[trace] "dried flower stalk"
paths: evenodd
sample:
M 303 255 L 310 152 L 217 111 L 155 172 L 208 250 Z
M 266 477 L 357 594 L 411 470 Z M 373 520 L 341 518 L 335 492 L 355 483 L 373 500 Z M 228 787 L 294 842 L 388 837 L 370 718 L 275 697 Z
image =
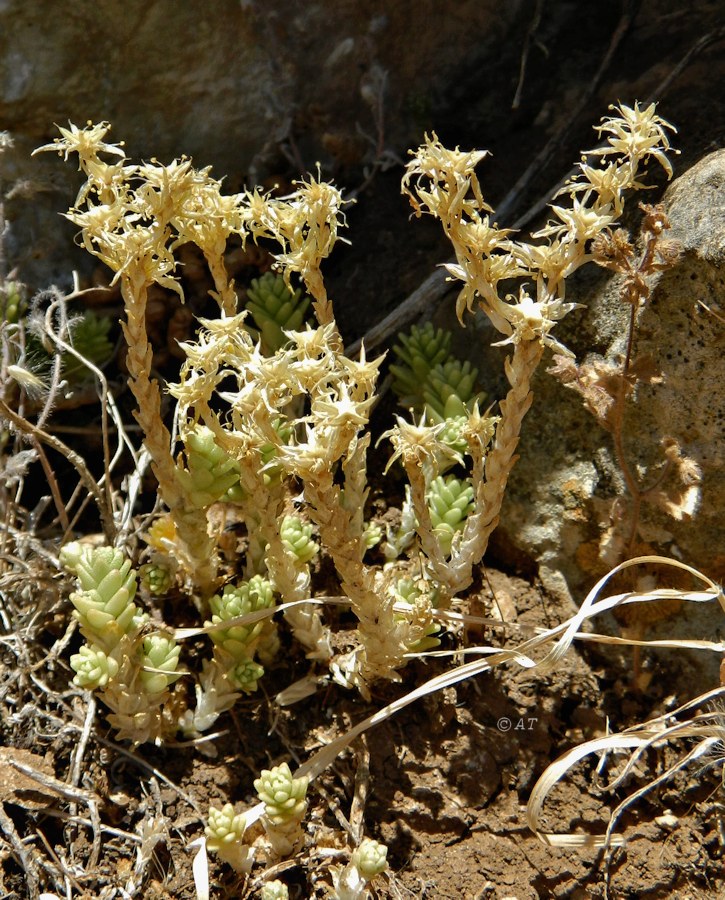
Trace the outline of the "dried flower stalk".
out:
M 456 261 L 447 270 L 462 285 L 457 304 L 459 317 L 479 306 L 514 351 L 504 364 L 510 389 L 496 417 L 480 413 L 477 396 L 455 405 L 456 434 L 453 438 L 446 420 L 409 424 L 400 418 L 388 435 L 410 481 L 410 527 L 415 529 L 425 559 L 420 588 L 400 594 L 401 572 L 365 563 L 370 533 L 363 516 L 368 493 L 366 454 L 380 360 L 346 357 L 320 270 L 345 224 L 341 191 L 317 178 L 301 182 L 290 196 L 276 199 L 255 190 L 222 197 L 219 183 L 184 159 L 168 164 L 128 165 L 120 148 L 105 143 L 107 125 L 62 129 L 62 138 L 46 149 L 76 153 L 88 178 L 68 216 L 81 230 L 83 245 L 117 272 L 126 304 L 130 372 L 146 440 L 174 527 L 165 538 L 207 597 L 216 593 L 217 561 L 207 512 L 230 489 L 249 536 L 243 576 L 268 578 L 283 601 L 304 599 L 310 575 L 282 537 L 285 518 L 298 504 L 336 566 L 342 588 L 358 621 L 353 651 L 328 663 L 337 679 L 366 693 L 375 678 L 396 678 L 409 652 L 434 640 L 436 603 L 445 605 L 469 585 L 496 523 L 517 449 L 522 421 L 532 403 L 531 381 L 546 347 L 570 355 L 552 334 L 557 321 L 578 305 L 565 300 L 566 278 L 589 259 L 590 244 L 609 231 L 623 209 L 624 191 L 643 188 L 637 170 L 652 157 L 669 173 L 667 126 L 650 108 L 622 107 L 599 127 L 608 144 L 582 158 L 577 176 L 562 190 L 570 205 L 552 205 L 553 220 L 530 241 L 519 240 L 492 222 L 474 170 L 486 153 L 446 150 L 434 136 L 426 139 L 407 168 L 402 186 L 416 213 L 438 217 L 456 252 Z M 178 385 L 172 385 L 184 454 L 175 462 L 161 415 L 159 386 L 150 378 L 151 352 L 143 323 L 147 291 L 152 283 L 181 292 L 175 277 L 174 250 L 191 240 L 201 248 L 212 272 L 221 318 L 201 320 L 197 339 L 182 346 L 186 356 Z M 275 349 L 253 341 L 222 265 L 228 235 L 278 241 L 276 264 L 291 289 L 291 275 L 300 275 L 311 295 L 318 326 L 283 331 L 284 341 Z M 231 694 L 223 660 L 213 659 L 203 672 L 198 713 L 185 724 L 191 733 L 228 706 Z M 452 461 L 470 470 L 456 488 L 462 507 L 449 512 L 459 528 L 435 526 L 428 507 Z M 328 659 L 330 639 L 316 611 L 289 616 L 311 656 Z M 520 280 L 518 293 L 501 296 L 500 283 Z M 258 650 L 271 656 L 274 644 L 271 631 Z M 101 161 L 101 153 L 121 158 L 112 164 Z M 257 669 L 236 675 L 254 681 Z

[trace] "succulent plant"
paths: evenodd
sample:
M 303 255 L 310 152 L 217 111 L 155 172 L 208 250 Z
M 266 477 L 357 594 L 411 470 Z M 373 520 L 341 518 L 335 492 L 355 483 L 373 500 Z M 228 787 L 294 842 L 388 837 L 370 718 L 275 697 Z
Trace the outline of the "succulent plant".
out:
M 260 333 L 263 351 L 270 356 L 287 343 L 289 339 L 284 332 L 301 330 L 312 298 L 303 294 L 302 289 L 291 290 L 281 275 L 269 272 L 257 279 L 253 279 L 247 291 L 248 300 L 246 305 Z
M 307 807 L 306 794 L 309 783 L 309 777 L 294 778 L 287 763 L 283 763 L 269 770 L 262 770 L 259 777 L 254 782 L 254 786 L 259 798 L 265 805 L 265 815 L 273 825 L 281 825 L 292 822 L 300 822 L 304 816 Z

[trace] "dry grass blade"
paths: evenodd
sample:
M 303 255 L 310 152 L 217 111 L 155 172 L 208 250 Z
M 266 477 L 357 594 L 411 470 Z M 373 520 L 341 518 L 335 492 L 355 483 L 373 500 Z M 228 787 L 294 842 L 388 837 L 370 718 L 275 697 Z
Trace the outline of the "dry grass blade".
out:
M 613 569 L 599 581 L 587 596 L 578 613 L 560 625 L 542 632 L 514 647 L 503 650 L 491 647 L 475 648 L 476 652 L 487 653 L 487 658 L 463 664 L 426 682 L 362 721 L 313 755 L 294 773 L 295 777 L 309 776 L 312 780 L 321 774 L 357 737 L 387 720 L 414 702 L 507 662 L 515 662 L 525 668 L 547 672 L 556 667 L 575 639 L 597 639 L 604 643 L 616 640 L 607 636 L 586 634 L 580 630 L 586 620 L 625 602 L 646 602 L 673 595 L 690 602 L 723 602 L 722 589 L 705 575 L 679 561 L 657 556 L 646 556 L 626 561 Z M 529 824 L 542 840 L 562 846 L 602 846 L 605 840 L 582 835 L 547 835 L 538 828 L 539 817 L 548 792 L 577 761 L 598 750 L 636 748 L 661 739 L 666 732 L 659 725 L 652 733 L 642 729 L 636 734 L 614 735 L 574 749 L 553 764 L 536 787 L 530 802 Z M 668 590 L 618 595 L 600 600 L 596 599 L 608 581 L 618 572 L 633 566 L 654 563 L 683 569 L 706 584 L 707 590 L 699 592 L 689 592 Z M 725 652 L 725 644 L 716 641 L 671 641 L 641 642 L 647 646 L 681 647 L 688 646 L 720 653 Z M 260 803 L 246 811 L 247 827 L 259 820 L 264 812 L 264 805 Z M 554 641 L 558 636 L 559 640 L 543 659 L 537 663 L 531 656 L 531 651 Z M 635 644 L 625 639 L 615 639 L 620 643 Z
M 317 597 L 280 604 L 269 608 L 257 610 L 244 615 L 230 618 L 214 623 L 210 622 L 204 626 L 174 629 L 173 633 L 176 640 L 183 640 L 227 629 L 232 627 L 249 626 L 273 616 L 279 612 L 308 605 L 319 605 L 349 603 L 348 599 L 344 597 Z
M 586 620 L 598 613 L 628 602 L 652 601 L 666 597 L 674 597 L 695 602 L 709 602 L 716 598 L 725 609 L 722 589 L 705 575 L 693 568 L 677 560 L 653 555 L 633 558 L 621 563 L 613 568 L 601 578 L 587 595 L 576 615 L 569 620 L 564 633 L 547 657 L 539 666 L 540 671 L 545 672 L 553 668 L 568 650 Z M 634 566 L 646 564 L 656 564 L 677 568 L 687 572 L 697 579 L 705 583 L 707 587 L 706 591 L 698 593 L 677 591 L 669 589 L 651 591 L 644 593 L 632 592 L 611 597 L 599 604 L 595 601 L 604 587 L 616 574 Z M 712 644 L 709 649 L 720 649 L 719 645 Z M 672 646 L 682 646 L 676 642 Z
M 694 761 L 711 752 L 718 745 L 722 746 L 725 735 L 721 711 L 716 711 L 706 715 L 704 723 L 696 719 L 665 727 L 664 721 L 698 704 L 711 701 L 725 695 L 725 688 L 717 688 L 686 704 L 671 714 L 634 727 L 623 732 L 589 741 L 565 753 L 545 770 L 532 791 L 527 807 L 527 823 L 539 839 L 547 845 L 571 848 L 622 846 L 626 837 L 612 833 L 621 813 Z M 613 810 L 606 832 L 602 835 L 594 835 L 547 832 L 540 826 L 545 801 L 555 787 L 576 764 L 590 755 L 630 749 L 635 751 L 621 773 L 607 788 L 611 790 L 619 786 L 643 752 L 647 749 L 671 743 L 677 738 L 700 738 L 696 746 L 657 777 L 629 795 Z
M 725 735 L 721 711 L 703 714 L 672 724 L 676 716 L 721 697 L 725 692 L 725 688 L 719 687 L 690 701 L 671 713 L 633 727 L 623 732 L 589 741 L 565 753 L 545 770 L 532 791 L 527 808 L 527 823 L 542 842 L 556 847 L 604 847 L 624 844 L 624 837 L 612 833 L 622 812 L 672 776 L 722 743 Z M 633 750 L 630 760 L 616 779 L 609 786 L 609 790 L 619 786 L 645 750 L 667 744 L 679 738 L 699 738 L 697 745 L 662 774 L 628 796 L 613 812 L 605 834 L 593 835 L 547 832 L 541 826 L 544 803 L 553 789 L 578 762 L 590 755 L 620 750 Z M 628 603 L 654 601 L 667 597 L 692 602 L 705 602 L 717 600 L 724 609 L 722 588 L 700 572 L 678 561 L 654 556 L 649 556 L 628 560 L 609 572 L 588 595 L 579 613 L 571 621 L 564 635 L 546 660 L 559 659 L 575 638 L 636 646 L 702 649 L 723 653 L 725 649 L 723 643 L 700 640 L 677 640 L 643 641 L 589 634 L 577 634 L 573 629 L 598 612 Z M 699 592 L 668 589 L 618 595 L 597 602 L 596 597 L 609 579 L 617 572 L 634 565 L 655 563 L 682 569 L 707 584 L 707 590 Z

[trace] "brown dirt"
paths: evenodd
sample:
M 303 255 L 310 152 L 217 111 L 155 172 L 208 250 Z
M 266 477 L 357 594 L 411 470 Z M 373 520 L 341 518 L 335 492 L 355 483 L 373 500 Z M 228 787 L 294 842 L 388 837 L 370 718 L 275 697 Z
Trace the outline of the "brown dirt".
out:
M 365 787 L 364 831 L 389 845 L 390 876 L 378 884 L 376 896 L 411 898 L 586 898 L 609 897 L 695 898 L 716 896 L 725 888 L 720 772 L 687 771 L 637 804 L 620 823 L 629 843 L 612 853 L 555 849 L 541 844 L 526 826 L 525 805 L 536 779 L 552 760 L 574 745 L 671 709 L 686 694 L 654 656 L 646 661 L 655 676 L 646 694 L 633 693 L 626 667 L 617 672 L 597 658 L 572 651 L 555 673 L 543 678 L 518 667 L 500 668 L 420 701 L 371 732 L 347 752 L 310 788 L 309 847 L 283 872 L 293 897 L 326 897 L 329 875 L 310 849 L 342 846 L 356 783 Z M 188 747 L 142 747 L 131 753 L 108 740 L 101 707 L 85 755 L 80 786 L 97 798 L 102 823 L 133 834 L 154 815 L 163 823 L 140 897 L 195 898 L 188 843 L 200 835 L 208 806 L 232 802 L 240 808 L 255 803 L 252 782 L 261 768 L 284 760 L 305 758 L 324 742 L 403 692 L 403 686 L 385 686 L 367 703 L 334 686 L 287 710 L 257 699 L 241 703 L 223 721 L 213 760 Z M 99 863 L 82 876 L 92 850 L 92 829 L 69 819 L 73 809 L 51 784 L 33 792 L 8 763 L 9 753 L 38 772 L 65 780 L 87 711 L 85 699 L 68 686 L 68 669 L 61 659 L 48 664 L 42 645 L 27 645 L 21 667 L 6 642 L 0 672 L 4 695 L 1 732 L 6 746 L 0 798 L 6 814 L 40 861 L 48 852 L 64 864 L 77 897 L 123 896 L 115 892 L 132 875 L 135 845 L 105 832 Z M 603 788 L 609 769 L 599 778 L 593 761 L 582 762 L 553 793 L 546 806 L 547 829 L 601 834 L 617 801 L 673 762 L 675 750 L 647 755 L 625 788 L 609 794 Z M 477 613 L 501 609 L 508 624 L 496 634 L 468 634 L 468 641 L 501 642 L 559 622 L 570 613 L 521 578 L 490 570 L 486 585 L 467 600 Z M 240 878 L 211 860 L 213 898 L 251 897 Z M 0 866 L 2 897 L 29 897 L 18 864 L 7 850 Z M 264 685 L 270 695 L 288 684 L 301 660 L 293 649 Z M 414 662 L 404 672 L 406 685 L 420 684 L 447 664 Z M 81 799 L 76 812 L 87 820 L 89 813 Z

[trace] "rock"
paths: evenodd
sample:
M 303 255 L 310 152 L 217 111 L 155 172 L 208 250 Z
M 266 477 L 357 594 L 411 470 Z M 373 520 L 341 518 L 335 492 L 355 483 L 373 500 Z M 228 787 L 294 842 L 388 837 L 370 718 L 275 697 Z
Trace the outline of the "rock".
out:
M 373 161 L 380 136 L 388 153 L 401 156 L 421 139 L 422 111 L 444 93 L 464 57 L 469 66 L 497 58 L 522 4 L 501 4 L 492 0 L 462 0 L 438 15 L 420 3 L 362 4 L 349 0 L 320 0 L 310 3 L 213 0 L 204 4 L 140 0 L 63 3 L 1 0 L 0 11 L 0 124 L 13 137 L 15 148 L 1 160 L 0 183 L 11 196 L 4 209 L 11 226 L 6 238 L 6 257 L 34 287 L 45 287 L 50 279 L 70 283 L 71 268 L 88 265 L 85 257 L 71 255 L 72 229 L 58 218 L 75 197 L 73 170 L 48 154 L 31 158 L 31 151 L 58 135 L 52 125 L 107 120 L 113 124 L 112 139 L 126 141 L 129 157 L 167 161 L 186 153 L 200 166 L 212 165 L 216 177 L 227 176 L 230 190 L 238 190 L 244 177 L 254 181 L 289 169 L 285 153 L 310 170 L 319 158 L 327 168 L 351 164 L 359 168 Z
M 639 385 L 627 408 L 624 433 L 624 455 L 644 486 L 656 481 L 664 463 L 663 440 L 675 439 L 684 455 L 698 466 L 702 474 L 700 502 L 694 514 L 677 520 L 652 503 L 643 500 L 639 523 L 638 547 L 682 559 L 719 581 L 725 576 L 725 465 L 725 356 L 723 352 L 725 281 L 725 150 L 704 158 L 670 185 L 664 198 L 671 225 L 669 236 L 679 241 L 685 251 L 674 267 L 654 277 L 651 296 L 638 320 L 634 357 L 650 358 L 662 375 L 662 383 Z M 631 523 L 632 505 L 613 451 L 612 438 L 583 407 L 578 397 L 542 370 L 536 376 L 534 404 L 524 423 L 519 455 L 504 504 L 499 537 L 535 559 L 548 584 L 583 597 L 583 590 L 620 558 L 602 559 L 600 552 L 607 538 L 624 537 Z M 617 363 L 624 351 L 628 312 L 619 298 L 619 280 L 582 272 L 567 291 L 567 299 L 583 302 L 588 309 L 572 312 L 556 335 L 575 352 L 579 362 L 601 360 Z M 672 478 L 662 481 L 662 488 L 672 487 Z

